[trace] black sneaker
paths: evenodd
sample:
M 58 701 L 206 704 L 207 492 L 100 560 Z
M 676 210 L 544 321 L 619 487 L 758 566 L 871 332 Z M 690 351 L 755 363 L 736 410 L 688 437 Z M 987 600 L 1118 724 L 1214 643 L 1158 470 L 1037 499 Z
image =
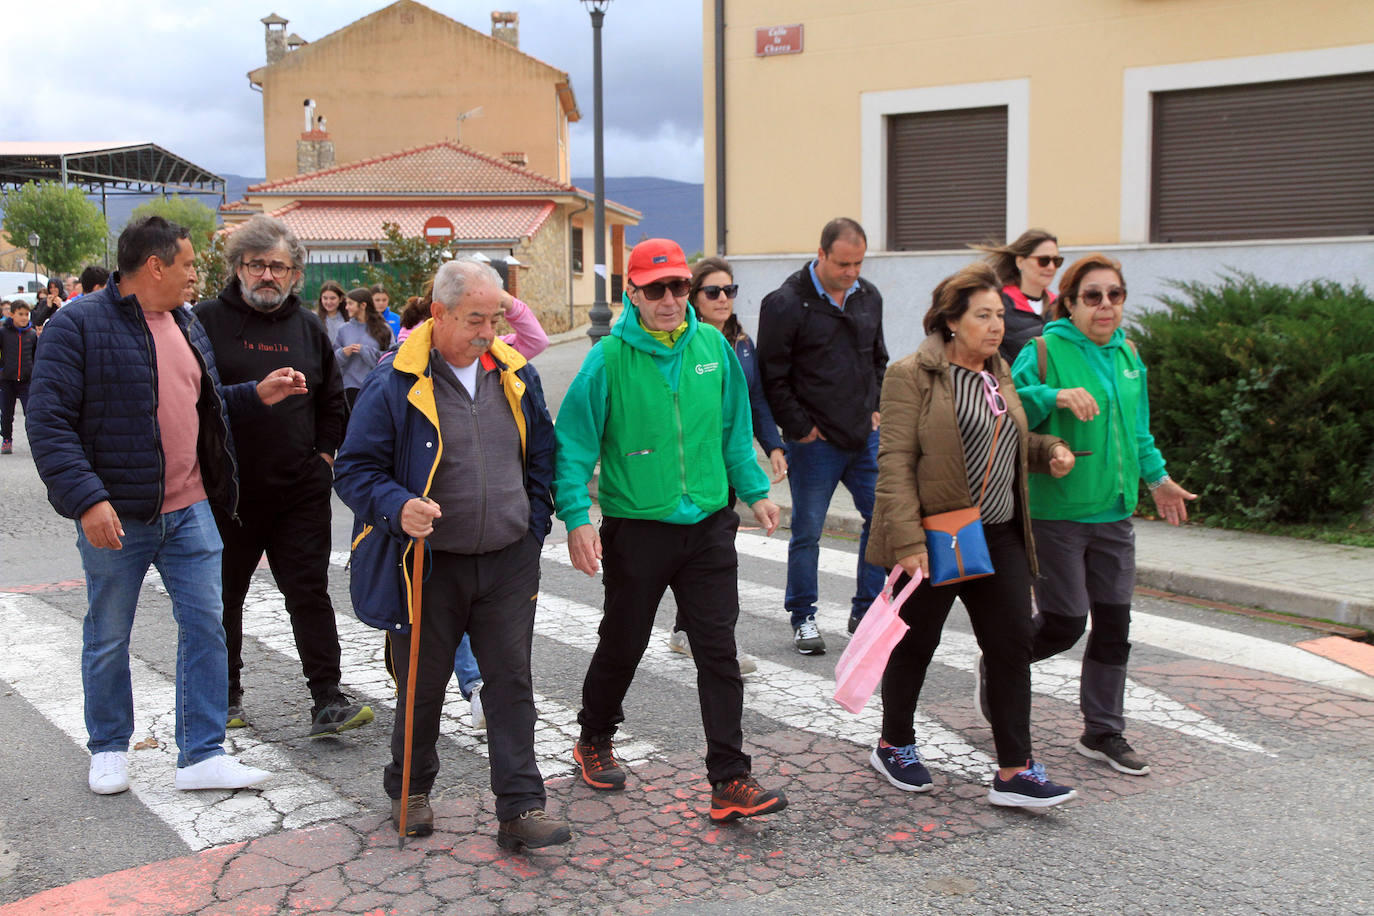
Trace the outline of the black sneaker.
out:
M 805 655 L 812 655 L 825 654 L 826 649 L 824 640 L 813 617 L 807 618 L 794 630 L 794 646 L 799 653 Z
M 373 721 L 374 715 L 370 706 L 354 704 L 349 696 L 339 692 L 324 705 L 312 709 L 312 726 L 308 736 L 314 738 L 337 734 L 347 730 L 358 728 Z
M 886 778 L 891 785 L 904 791 L 919 792 L 927 792 L 933 788 L 932 778 L 928 770 L 922 762 L 915 744 L 899 747 L 879 744 L 870 754 L 870 762 L 874 768 Z
M 986 665 L 983 653 L 979 652 L 976 658 L 974 669 L 975 683 L 975 707 L 985 724 L 991 725 L 991 710 L 987 695 L 986 678 Z
M 1075 747 L 1080 754 L 1086 757 L 1106 762 L 1114 769 L 1125 774 L 1139 776 L 1147 775 L 1150 771 L 1149 765 L 1130 745 L 1121 734 L 1108 734 L 1093 736 L 1085 733 L 1078 740 Z
M 1075 789 L 1051 783 L 1042 764 L 1028 761 L 1028 767 L 1005 780 L 996 774 L 987 799 L 992 805 L 1037 808 L 1054 806 L 1077 797 Z
M 851 614 L 848 620 L 847 629 L 849 635 L 853 635 L 862 621 L 864 615 L 851 613 Z
M 226 729 L 243 728 L 248 726 L 242 705 L 242 698 L 243 694 L 241 688 L 231 687 L 229 691 L 226 715 Z
M 571 829 L 567 822 L 550 817 L 543 809 L 536 808 L 525 811 L 513 819 L 499 822 L 497 841 L 502 849 L 517 850 L 522 847 L 533 849 L 566 843 L 571 840 Z
M 579 740 L 574 746 L 573 757 L 579 766 L 581 778 L 588 786 L 601 791 L 623 790 L 626 780 L 626 774 L 615 757 L 612 740 L 608 737 L 594 740 Z

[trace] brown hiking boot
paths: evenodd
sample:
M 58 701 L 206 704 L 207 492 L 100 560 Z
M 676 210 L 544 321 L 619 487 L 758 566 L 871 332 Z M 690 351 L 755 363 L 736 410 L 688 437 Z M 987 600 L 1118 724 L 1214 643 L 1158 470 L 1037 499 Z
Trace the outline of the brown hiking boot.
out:
M 579 765 L 581 777 L 585 783 L 597 790 L 608 791 L 623 789 L 626 781 L 626 774 L 613 754 L 613 743 L 609 737 L 590 741 L 580 740 L 576 743 L 573 753 L 574 759 Z
M 503 849 L 517 850 L 521 847 L 532 849 L 567 843 L 572 836 L 569 823 L 548 816 L 544 810 L 536 808 L 525 811 L 517 817 L 500 823 L 497 837 L 498 845 Z
M 763 790 L 751 775 L 743 774 L 722 782 L 714 784 L 709 815 L 713 822 L 725 822 L 737 819 L 776 812 L 786 807 L 787 799 L 781 791 Z
M 409 797 L 406 818 L 406 836 L 427 836 L 432 834 L 434 816 L 427 794 L 416 794 Z M 392 818 L 399 830 L 403 802 L 399 799 L 393 799 L 391 802 Z

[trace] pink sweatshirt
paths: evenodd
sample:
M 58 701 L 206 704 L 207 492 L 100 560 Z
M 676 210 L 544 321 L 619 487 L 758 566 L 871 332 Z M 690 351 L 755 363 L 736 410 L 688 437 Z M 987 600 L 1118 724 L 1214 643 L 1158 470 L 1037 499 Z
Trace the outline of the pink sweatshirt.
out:
M 513 299 L 511 306 L 505 313 L 506 321 L 514 328 L 514 333 L 502 336 L 502 340 L 511 346 L 527 359 L 531 359 L 547 348 L 548 338 L 532 309 L 518 299 Z M 409 335 L 412 329 L 403 327 L 398 336 L 398 342 L 403 342 Z

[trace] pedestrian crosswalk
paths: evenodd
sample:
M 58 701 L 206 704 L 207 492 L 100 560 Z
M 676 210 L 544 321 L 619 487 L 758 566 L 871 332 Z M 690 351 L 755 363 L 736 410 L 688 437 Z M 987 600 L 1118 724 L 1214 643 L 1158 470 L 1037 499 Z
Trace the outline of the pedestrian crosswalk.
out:
M 135 740 L 155 741 L 130 757 L 132 791 L 139 802 L 173 828 L 190 849 L 202 849 L 291 828 L 319 824 L 360 812 L 358 797 L 371 795 L 376 785 L 348 792 L 277 745 L 257 739 L 252 728 L 231 730 L 225 747 L 247 762 L 276 774 L 260 792 L 178 792 L 171 781 L 177 753 L 173 731 L 174 688 L 167 659 L 132 659 L 137 726 Z M 39 594 L 0 593 L 0 612 L 8 624 L 0 631 L 0 678 L 78 747 L 86 742 L 81 695 L 81 619 L 55 609 Z M 833 703 L 833 665 L 845 643 L 849 605 L 830 602 L 819 605 L 818 621 L 832 649 L 825 661 L 760 657 L 757 672 L 746 678 L 745 710 L 789 728 L 854 745 L 857 754 L 874 743 L 882 723 L 878 700 L 855 716 Z M 1150 614 L 1134 614 L 1132 641 L 1186 657 L 1236 664 L 1318 685 L 1341 687 L 1355 682 L 1350 669 L 1290 646 L 1227 630 Z M 543 550 L 545 574 L 535 626 L 536 638 L 584 660 L 595 647 L 601 610 L 590 597 L 600 589 L 574 582 L 564 543 L 549 543 Z M 571 774 L 581 670 L 553 679 L 536 669 L 538 723 L 534 742 L 539 766 L 546 779 Z M 1126 714 L 1132 720 L 1245 753 L 1264 754 L 1266 748 L 1157 689 L 1133 680 L 1127 687 Z M 340 606 L 338 616 L 345 690 L 376 708 L 395 708 L 395 689 L 384 667 L 383 636 Z M 741 613 L 785 630 L 782 593 L 786 540 L 741 532 L 737 544 L 748 573 L 740 583 Z M 301 679 L 291 626 L 280 595 L 266 573 L 256 576 L 244 606 L 245 637 L 271 658 L 274 672 L 284 680 Z M 915 724 L 923 755 L 930 768 L 970 780 L 987 780 L 994 766 L 984 734 L 970 736 L 922 709 Z M 695 711 L 695 668 L 668 648 L 666 611 L 641 663 L 640 674 L 679 689 Z M 444 754 L 486 755 L 485 737 L 469 725 L 468 704 L 452 689 L 443 710 Z M 1077 706 L 1078 662 L 1063 656 L 1035 665 L 1032 686 L 1039 695 Z M 633 720 L 618 736 L 617 752 L 631 768 L 668 755 L 660 723 L 641 723 L 647 734 L 636 734 Z M 967 677 L 978 650 L 971 633 L 948 626 L 934 664 Z M 856 563 L 854 553 L 823 546 L 820 572 L 852 584 Z M 331 557 L 336 577 L 344 575 L 347 553 L 337 552 Z M 153 573 L 147 586 L 160 591 L 161 582 Z M 373 737 L 380 752 L 386 738 Z

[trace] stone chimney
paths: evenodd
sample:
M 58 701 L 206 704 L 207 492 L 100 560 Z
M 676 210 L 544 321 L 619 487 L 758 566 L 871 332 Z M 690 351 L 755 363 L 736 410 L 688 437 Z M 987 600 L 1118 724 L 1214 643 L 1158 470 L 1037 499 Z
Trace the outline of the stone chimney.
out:
M 297 175 L 332 167 L 335 163 L 334 144 L 327 130 L 327 123 L 324 116 L 314 116 L 314 100 L 306 99 L 304 105 L 305 124 L 307 129 L 300 134 L 297 145 Z
M 306 40 L 301 37 L 296 33 L 293 32 L 284 40 L 288 51 L 294 51 L 303 45 L 307 44 Z
M 491 16 L 492 23 L 491 30 L 492 37 L 505 42 L 517 50 L 519 46 L 519 17 L 518 12 L 510 11 L 492 11 Z
M 521 167 L 526 167 L 528 163 L 528 158 L 526 153 L 522 151 L 511 151 L 501 153 L 503 159 L 510 164 Z
M 274 64 L 283 58 L 286 53 L 286 34 L 285 27 L 289 21 L 279 16 L 275 12 L 259 20 L 264 24 L 266 31 L 266 60 L 268 65 Z

